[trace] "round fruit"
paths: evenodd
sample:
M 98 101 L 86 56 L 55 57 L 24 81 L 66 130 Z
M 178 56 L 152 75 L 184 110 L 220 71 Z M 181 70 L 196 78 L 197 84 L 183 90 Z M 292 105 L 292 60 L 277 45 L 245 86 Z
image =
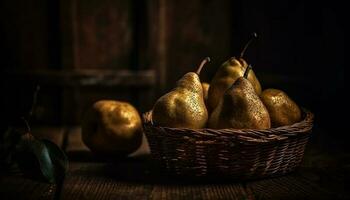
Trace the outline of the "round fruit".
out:
M 93 152 L 106 155 L 127 155 L 133 152 L 140 146 L 142 139 L 142 125 L 140 116 L 138 112 L 130 103 L 112 100 L 100 100 L 93 104 L 93 105 L 87 112 L 84 117 L 82 124 L 82 140 Z

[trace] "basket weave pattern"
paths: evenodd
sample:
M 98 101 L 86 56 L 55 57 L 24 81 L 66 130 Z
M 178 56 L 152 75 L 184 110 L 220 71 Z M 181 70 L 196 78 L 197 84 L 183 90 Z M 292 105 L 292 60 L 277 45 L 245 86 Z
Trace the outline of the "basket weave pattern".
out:
M 212 129 L 201 129 L 171 128 L 154 126 L 151 117 L 151 111 L 143 115 L 145 133 L 148 139 L 153 159 L 170 175 L 178 175 L 202 177 L 203 176 L 223 176 L 240 179 L 248 179 L 282 175 L 295 169 L 301 163 L 303 156 L 305 147 L 312 129 L 313 117 L 312 113 L 305 111 L 303 121 L 292 125 L 264 130 Z

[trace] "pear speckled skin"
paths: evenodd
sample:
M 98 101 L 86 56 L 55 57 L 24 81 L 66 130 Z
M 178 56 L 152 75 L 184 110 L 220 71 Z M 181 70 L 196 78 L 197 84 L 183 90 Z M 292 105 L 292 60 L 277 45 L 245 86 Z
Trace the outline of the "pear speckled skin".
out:
M 224 93 L 239 77 L 242 77 L 247 67 L 246 61 L 242 58 L 237 58 L 233 57 L 229 59 L 229 60 L 222 64 L 213 78 L 210 84 L 210 87 L 208 93 L 208 98 L 207 103 L 209 112 L 214 110 L 218 104 Z M 248 73 L 248 79 L 252 84 L 257 94 L 260 95 L 261 91 L 261 87 L 260 83 L 252 70 Z
M 284 92 L 280 90 L 276 89 L 267 89 L 262 92 L 262 93 L 260 97 L 269 112 L 271 120 L 271 123 L 273 127 L 277 127 L 281 126 L 290 125 L 300 121 L 301 119 L 301 111 L 298 105 Z
M 208 113 L 204 102 L 203 93 L 203 89 L 198 75 L 193 72 L 189 72 L 182 77 L 177 83 L 175 88 L 171 91 L 158 99 L 153 108 L 152 115 L 152 119 L 155 124 L 159 126 L 167 127 L 180 128 L 186 128 L 197 129 L 204 128 L 207 122 L 208 118 Z
M 108 155 L 126 155 L 136 150 L 140 145 L 142 141 L 142 125 L 140 116 L 137 110 L 130 104 L 126 102 L 111 100 L 99 100 L 86 112 L 82 125 L 82 140 L 93 152 Z
M 208 124 L 210 128 L 219 129 L 229 128 L 240 129 L 267 129 L 271 127 L 270 119 L 269 114 L 266 108 L 254 90 L 254 88 L 251 83 L 246 79 L 240 76 L 235 82 L 229 89 L 227 89 L 220 101 L 218 106 L 214 110 L 210 116 L 209 122 Z

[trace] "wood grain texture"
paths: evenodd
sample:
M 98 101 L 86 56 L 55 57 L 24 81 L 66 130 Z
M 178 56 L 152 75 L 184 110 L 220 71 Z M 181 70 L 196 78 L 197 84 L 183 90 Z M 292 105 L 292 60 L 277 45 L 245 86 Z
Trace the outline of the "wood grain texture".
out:
M 122 164 L 118 163 L 110 164 L 102 163 L 98 164 L 86 163 L 74 163 L 71 165 L 70 172 L 67 176 L 63 189 L 62 197 L 65 199 L 185 199 L 253 199 L 245 191 L 244 187 L 238 183 L 195 183 L 166 179 L 163 177 L 158 177 L 157 174 L 150 174 L 147 167 L 144 162 L 134 161 L 124 161 Z
M 176 185 L 155 185 L 150 195 L 150 199 L 184 199 L 182 200 L 191 199 L 232 199 L 253 199 L 249 197 L 242 185 L 238 184 L 212 184 L 208 185 L 204 184 L 192 185 L 183 185 L 180 184 Z
M 70 171 L 66 178 L 63 189 L 62 194 L 63 199 L 135 199 L 135 195 L 140 198 L 141 197 L 146 197 L 149 192 L 149 186 L 146 184 L 133 181 L 127 182 L 129 181 L 120 180 L 123 178 L 119 178 L 120 174 L 123 175 L 131 170 L 124 169 L 128 171 L 121 171 L 122 165 L 113 165 L 102 163 L 97 164 L 89 163 L 72 163 L 71 166 Z M 138 172 L 133 174 L 139 174 Z
M 44 182 L 41 182 L 27 178 L 24 177 L 20 175 L 9 175 L 5 177 L 1 176 L 0 181 L 0 196 L 2 200 L 13 199 L 19 200 L 30 199 L 36 199 L 40 200 L 53 199 L 54 197 L 55 189 L 55 185 L 53 184 L 48 184 Z
M 256 181 L 251 182 L 247 183 L 247 188 L 249 188 L 257 199 L 337 199 L 337 196 L 334 194 L 332 194 L 327 191 L 320 188 L 315 184 L 309 180 L 295 174 L 287 176 Z
M 195 70 L 204 57 L 210 56 L 212 61 L 202 71 L 200 80 L 207 81 L 211 80 L 210 74 L 213 75 L 219 66 L 227 59 L 232 56 L 230 51 L 231 45 L 230 39 L 232 30 L 230 17 L 231 9 L 230 1 L 225 0 L 220 2 L 212 0 L 207 1 L 195 0 L 191 1 L 182 0 L 178 1 L 164 1 L 164 11 L 164 20 L 163 24 L 164 34 L 164 48 L 166 72 L 165 78 L 168 89 L 174 86 L 175 82 L 186 73 Z
M 126 67 L 130 65 L 131 60 L 130 56 L 133 49 L 133 28 L 131 23 L 133 10 L 131 8 L 131 1 L 122 0 L 114 1 L 109 0 L 97 1 L 86 1 L 76 0 L 71 2 L 73 40 L 74 68 L 90 68 L 101 69 L 106 68 L 113 69 Z
M 51 44 L 49 40 L 49 19 L 47 16 L 49 2 L 42 0 L 33 0 L 32 2 L 3 0 L 0 7 L 1 18 L 0 22 L 1 26 L 1 49 L 2 55 L 7 55 L 7 57 L 1 57 L 2 61 L 2 68 L 15 69 L 25 68 L 38 69 L 43 69 L 52 67 L 49 62 L 49 56 Z
M 35 82 L 36 84 L 40 84 L 52 86 L 60 86 L 71 87 L 75 86 L 84 87 L 131 87 L 148 88 L 154 85 L 155 81 L 156 75 L 154 70 L 142 70 L 138 71 L 128 70 L 104 70 L 84 69 L 79 70 L 62 70 L 58 71 L 54 70 L 30 70 L 6 71 L 5 75 L 9 80 L 11 84 L 17 82 L 22 83 L 27 83 Z
M 40 84 L 42 88 L 40 92 L 38 105 L 40 112 L 37 116 L 40 122 L 47 124 L 57 124 L 61 122 L 61 124 L 79 124 L 84 111 L 96 101 L 102 99 L 112 99 L 130 102 L 138 109 L 140 113 L 149 110 L 153 103 L 154 95 L 154 87 L 156 83 L 156 74 L 155 70 L 108 70 L 82 69 L 80 70 L 32 70 L 6 71 L 4 74 L 5 78 L 2 81 L 13 88 L 10 92 L 17 95 L 16 88 L 23 88 L 23 85 L 27 86 Z M 32 94 L 25 96 L 19 96 L 22 98 L 26 98 L 28 103 L 32 97 Z M 9 105 L 15 104 L 13 100 L 6 100 L 6 97 L 4 102 L 9 101 Z M 16 95 L 9 95 L 11 97 Z M 26 101 L 22 100 L 21 103 Z

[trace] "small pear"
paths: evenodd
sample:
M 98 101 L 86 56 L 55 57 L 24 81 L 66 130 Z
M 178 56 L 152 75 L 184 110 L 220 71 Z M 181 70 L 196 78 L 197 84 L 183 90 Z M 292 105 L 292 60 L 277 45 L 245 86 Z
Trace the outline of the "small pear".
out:
M 208 95 L 208 91 L 210 86 L 209 83 L 205 82 L 202 82 L 203 92 L 203 94 L 205 102 L 207 101 Z
M 301 111 L 298 105 L 284 92 L 280 90 L 276 89 L 267 89 L 262 92 L 262 93 L 260 97 L 269 112 L 271 120 L 271 123 L 273 127 L 277 127 L 286 125 L 290 125 L 300 121 L 301 119 Z
M 211 88 L 210 86 L 208 93 L 208 99 L 207 103 L 209 112 L 215 109 L 224 93 L 239 77 L 242 77 L 248 65 L 246 61 L 243 58 L 245 52 L 247 48 L 253 39 L 257 37 L 256 33 L 254 33 L 252 38 L 248 42 L 243 49 L 240 55 L 237 59 L 236 57 L 232 57 L 221 65 L 214 76 L 210 84 Z M 257 94 L 260 95 L 261 91 L 261 87 L 260 83 L 255 75 L 252 69 L 248 75 L 248 79 L 252 84 Z
M 210 61 L 210 59 L 206 57 L 201 63 L 196 73 L 192 72 L 187 73 L 179 80 L 177 82 L 176 86 L 173 90 L 159 98 L 156 102 L 153 108 L 152 115 L 153 123 L 159 126 L 179 128 L 188 128 L 197 129 L 204 128 L 207 122 L 208 118 L 208 113 L 205 105 L 203 93 L 203 88 L 199 76 L 201 70 L 206 63 Z
M 239 77 L 232 85 L 229 89 L 226 90 L 219 103 L 210 116 L 208 125 L 210 128 L 219 129 L 229 128 L 240 129 L 267 129 L 271 127 L 270 119 L 268 111 L 256 93 L 253 86 L 250 81 L 247 80 L 247 76 L 252 66 L 248 66 L 245 72 L 243 77 Z

